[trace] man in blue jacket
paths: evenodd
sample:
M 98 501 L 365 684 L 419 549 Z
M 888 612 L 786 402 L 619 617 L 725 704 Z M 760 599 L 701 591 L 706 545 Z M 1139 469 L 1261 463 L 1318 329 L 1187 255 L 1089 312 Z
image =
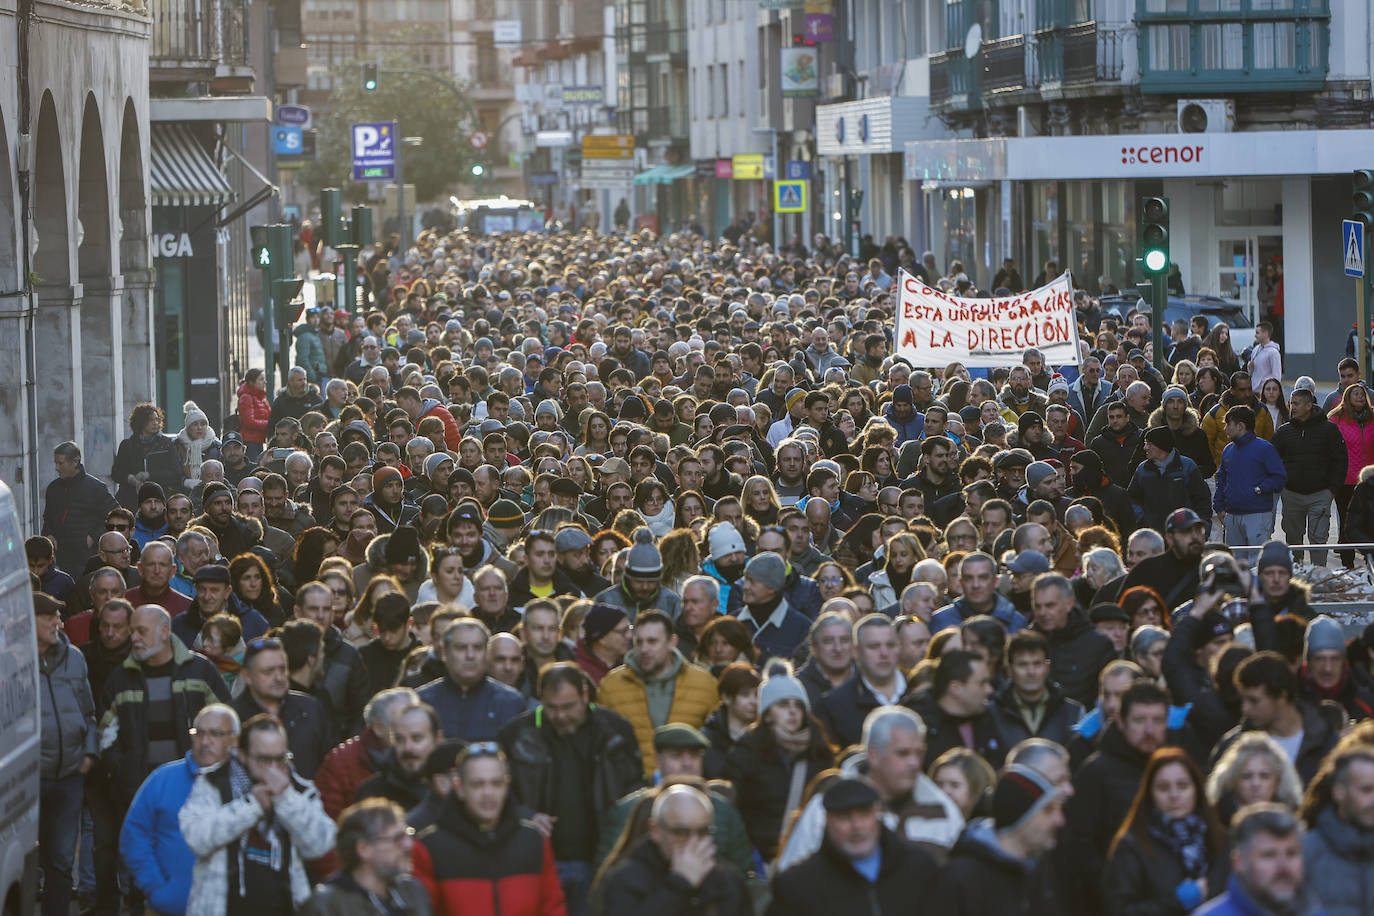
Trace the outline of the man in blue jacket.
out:
M 1287 473 L 1278 452 L 1271 443 L 1258 437 L 1255 432 L 1255 413 L 1249 406 L 1240 405 L 1226 410 L 1225 429 L 1230 442 L 1224 449 L 1216 477 L 1216 490 L 1213 501 L 1216 518 L 1225 525 L 1225 542 L 1233 547 L 1249 546 L 1256 549 L 1268 541 L 1273 533 L 1275 501 L 1287 483 Z
M 419 699 L 432 706 L 439 716 L 444 737 L 459 739 L 470 743 L 495 740 L 500 728 L 526 710 L 523 694 L 488 676 L 487 644 L 491 631 L 476 618 L 460 618 L 444 632 L 441 642 L 446 675 L 419 688 Z
M 153 771 L 135 794 L 120 835 L 120 851 L 137 890 L 143 894 L 150 911 L 163 916 L 185 916 L 190 891 L 192 871 L 196 858 L 183 839 L 178 820 L 179 812 L 189 796 L 197 774 L 225 763 L 236 743 L 240 725 L 239 718 L 232 708 L 222 703 L 214 703 L 201 709 L 195 718 L 191 738 L 191 749 L 184 758 L 164 764 Z

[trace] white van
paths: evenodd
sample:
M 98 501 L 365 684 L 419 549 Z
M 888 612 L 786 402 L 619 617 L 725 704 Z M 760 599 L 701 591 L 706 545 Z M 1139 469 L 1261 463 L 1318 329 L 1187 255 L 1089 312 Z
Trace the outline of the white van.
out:
M 40 743 L 37 651 L 30 580 L 14 497 L 9 487 L 0 480 L 0 913 L 10 916 L 33 913 L 36 905 Z

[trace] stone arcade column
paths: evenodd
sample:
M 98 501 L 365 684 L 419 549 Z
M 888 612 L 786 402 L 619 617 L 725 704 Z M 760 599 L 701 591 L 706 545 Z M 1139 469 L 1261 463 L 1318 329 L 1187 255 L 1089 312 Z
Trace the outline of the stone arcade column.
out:
M 40 474 L 40 493 L 55 476 L 51 456 L 52 449 L 62 441 L 73 440 L 85 451 L 84 426 L 84 393 L 81 308 L 84 289 L 81 283 L 71 284 L 43 284 L 38 287 L 35 326 L 37 361 L 35 396 L 38 418 L 38 440 L 36 444 Z M 108 473 L 109 469 L 96 466 L 91 469 L 98 474 Z
M 124 376 L 123 322 L 120 317 L 124 294 L 124 277 L 91 277 L 83 279 L 83 297 L 80 305 L 81 357 L 77 370 L 82 389 L 83 455 L 88 472 L 108 481 L 116 448 L 127 432 L 123 400 Z

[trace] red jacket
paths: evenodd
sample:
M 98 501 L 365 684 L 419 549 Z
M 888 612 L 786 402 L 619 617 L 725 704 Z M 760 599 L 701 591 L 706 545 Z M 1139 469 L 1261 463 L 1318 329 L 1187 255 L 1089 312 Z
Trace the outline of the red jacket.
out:
M 486 833 L 466 817 L 457 801 L 451 797 L 441 807 L 437 823 L 420 831 L 412 853 L 413 873 L 429 891 L 435 916 L 566 916 L 567 910 L 550 842 L 508 802 L 499 822 L 492 831 Z
M 357 788 L 375 772 L 374 756 L 379 760 L 385 750 L 370 730 L 365 728 L 359 736 L 352 737 L 332 749 L 325 757 L 316 773 L 314 781 L 324 808 L 330 818 L 336 820 L 342 811 L 354 802 Z
M 424 410 L 420 418 L 422 420 L 427 417 L 434 416 L 439 417 L 444 424 L 445 434 L 445 442 L 448 451 L 457 454 L 462 436 L 460 428 L 450 411 L 441 403 L 433 399 L 427 399 L 421 403 Z M 416 424 L 417 430 L 419 425 L 418 420 Z
M 271 415 L 271 407 L 266 391 L 244 383 L 238 387 L 238 412 L 240 419 L 240 434 L 246 443 L 266 444 L 269 420 Z

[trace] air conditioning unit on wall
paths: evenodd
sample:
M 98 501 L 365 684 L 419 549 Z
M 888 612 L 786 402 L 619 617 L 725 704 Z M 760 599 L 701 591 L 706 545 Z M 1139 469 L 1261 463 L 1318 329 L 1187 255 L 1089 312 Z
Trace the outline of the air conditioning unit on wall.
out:
M 1177 128 L 1179 133 L 1225 133 L 1235 131 L 1235 104 L 1233 99 L 1178 99 L 1177 104 Z

